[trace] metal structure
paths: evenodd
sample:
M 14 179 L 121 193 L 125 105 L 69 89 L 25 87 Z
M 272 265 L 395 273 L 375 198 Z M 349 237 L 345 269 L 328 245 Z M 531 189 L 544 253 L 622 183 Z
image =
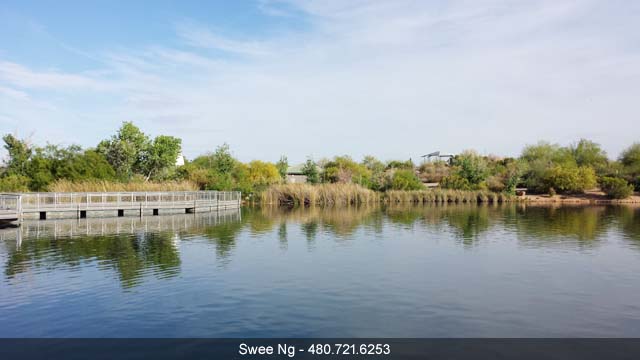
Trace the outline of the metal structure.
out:
M 440 151 L 436 151 L 425 155 L 420 156 L 425 160 L 432 161 L 434 157 L 438 160 L 448 159 L 447 160 L 453 159 L 452 158 L 456 155 L 450 154 L 443 154 L 442 155 Z
M 241 193 L 234 191 L 182 191 L 180 192 L 96 192 L 74 193 L 35 193 L 13 194 L 0 194 L 0 220 L 7 221 L 15 221 L 24 218 L 38 218 L 42 220 L 47 219 L 47 215 L 54 215 L 58 217 L 65 217 L 86 218 L 88 214 L 98 213 L 103 216 L 107 215 L 125 216 L 125 211 L 132 215 L 142 216 L 148 214 L 157 215 L 161 212 L 191 212 L 214 211 L 224 209 L 239 208 L 241 204 Z

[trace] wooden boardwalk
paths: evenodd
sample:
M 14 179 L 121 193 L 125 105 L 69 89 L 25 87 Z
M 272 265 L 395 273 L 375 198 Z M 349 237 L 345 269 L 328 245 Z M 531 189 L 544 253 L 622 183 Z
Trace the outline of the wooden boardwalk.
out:
M 83 218 L 97 216 L 116 216 L 135 215 L 139 216 L 152 215 L 158 215 L 162 213 L 187 213 L 239 208 L 241 204 L 241 192 L 229 191 L 183 191 L 181 192 L 97 192 L 75 193 L 35 193 L 13 194 L 0 194 L 0 221 L 14 221 L 23 219 L 72 218 Z

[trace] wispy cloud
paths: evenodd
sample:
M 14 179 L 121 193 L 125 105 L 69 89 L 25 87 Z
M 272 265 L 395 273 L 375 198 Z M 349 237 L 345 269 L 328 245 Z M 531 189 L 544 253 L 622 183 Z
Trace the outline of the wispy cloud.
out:
M 253 55 L 265 55 L 271 52 L 263 42 L 247 40 L 238 40 L 216 34 L 208 28 L 204 26 L 191 21 L 187 22 L 183 21 L 176 25 L 178 35 L 186 41 L 191 46 L 209 49 L 215 49 L 227 52 L 240 54 Z
M 266 9 L 283 9 L 272 16 L 305 15 L 311 27 L 307 31 L 269 36 L 224 36 L 211 25 L 182 20 L 176 27 L 177 45 L 156 44 L 134 49 L 107 49 L 95 55 L 102 60 L 96 71 L 75 73 L 35 68 L 0 60 L 0 101 L 5 117 L 25 126 L 38 126 L 42 135 L 68 137 L 70 132 L 50 124 L 73 124 L 74 132 L 85 132 L 89 144 L 124 120 L 135 120 L 155 133 L 164 132 L 183 137 L 187 155 L 193 156 L 228 141 L 242 159 L 261 158 L 275 160 L 284 152 L 293 161 L 301 161 L 309 154 L 323 157 L 346 152 L 358 156 L 369 152 L 384 158 L 406 158 L 439 149 L 455 152 L 469 147 L 492 153 L 516 154 L 523 145 L 543 138 L 553 141 L 568 141 L 587 135 L 602 143 L 612 156 L 638 137 L 635 112 L 640 86 L 640 49 L 637 44 L 639 6 L 612 6 L 601 1 L 537 1 L 533 2 L 475 1 L 419 2 L 409 1 L 288 1 L 260 3 Z M 29 102 L 45 101 L 52 106 L 47 110 L 29 106 Z

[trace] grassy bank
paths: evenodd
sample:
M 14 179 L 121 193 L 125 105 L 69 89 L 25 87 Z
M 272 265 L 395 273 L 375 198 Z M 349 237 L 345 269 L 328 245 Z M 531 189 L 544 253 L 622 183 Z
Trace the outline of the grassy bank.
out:
M 116 192 L 153 191 L 194 191 L 198 190 L 197 185 L 189 181 L 174 181 L 152 182 L 119 182 L 103 180 L 88 180 L 75 182 L 66 180 L 59 180 L 48 187 L 48 191 L 55 192 Z

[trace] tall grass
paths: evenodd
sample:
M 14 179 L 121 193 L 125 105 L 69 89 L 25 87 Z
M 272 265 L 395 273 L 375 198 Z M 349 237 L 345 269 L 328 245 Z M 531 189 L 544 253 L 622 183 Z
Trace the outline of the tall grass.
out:
M 175 181 L 153 182 L 119 182 L 100 180 L 86 180 L 74 182 L 67 180 L 59 180 L 49 186 L 48 190 L 52 192 L 122 192 L 145 191 L 195 191 L 199 189 L 195 183 L 188 181 Z
M 379 194 L 371 190 L 355 184 L 322 184 L 318 185 L 304 184 L 281 184 L 271 186 L 261 193 L 260 199 L 262 204 L 321 205 L 350 205 L 359 204 L 376 203 L 380 201 Z
M 513 201 L 518 198 L 502 193 L 498 193 L 482 190 L 473 191 L 455 190 L 437 189 L 435 190 L 399 191 L 395 190 L 387 191 L 384 196 L 383 200 L 388 203 L 392 204 L 397 203 L 499 203 Z

